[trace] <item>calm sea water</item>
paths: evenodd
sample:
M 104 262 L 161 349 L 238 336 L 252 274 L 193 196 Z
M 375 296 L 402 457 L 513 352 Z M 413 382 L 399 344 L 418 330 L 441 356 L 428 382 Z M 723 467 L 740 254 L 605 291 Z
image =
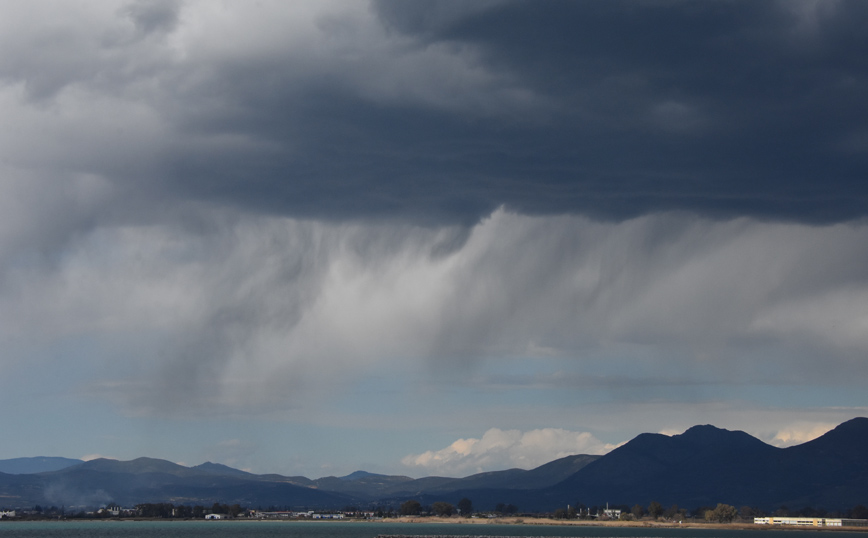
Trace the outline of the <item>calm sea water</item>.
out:
M 866 538 L 865 533 L 851 532 L 760 530 L 755 531 L 708 529 L 629 528 L 570 526 L 437 524 L 415 524 L 344 522 L 302 522 L 244 521 L 213 522 L 197 521 L 136 522 L 122 521 L 88 521 L 84 522 L 0 522 L 0 538 L 243 538 L 375 538 L 379 535 L 461 535 L 484 536 L 606 538 Z

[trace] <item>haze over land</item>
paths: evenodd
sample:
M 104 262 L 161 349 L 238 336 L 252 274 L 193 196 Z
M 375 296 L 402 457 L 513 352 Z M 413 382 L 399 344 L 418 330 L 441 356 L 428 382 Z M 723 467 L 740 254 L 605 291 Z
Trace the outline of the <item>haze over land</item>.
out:
M 868 5 L 862 2 L 613 2 L 427 1 L 215 3 L 203 0 L 12 1 L 0 5 L 0 398 L 6 432 L 0 458 L 40 455 L 131 459 L 144 454 L 190 465 L 211 460 L 255 472 L 310 476 L 345 475 L 359 468 L 390 474 L 459 476 L 512 467 L 529 469 L 566 454 L 601 454 L 645 431 L 679 433 L 696 423 L 738 429 L 779 447 L 802 443 L 868 410 L 868 100 Z

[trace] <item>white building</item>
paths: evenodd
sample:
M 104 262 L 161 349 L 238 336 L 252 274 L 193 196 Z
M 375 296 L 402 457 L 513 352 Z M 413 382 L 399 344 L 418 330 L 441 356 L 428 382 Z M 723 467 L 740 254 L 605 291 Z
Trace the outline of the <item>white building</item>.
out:
M 842 526 L 842 519 L 836 518 L 822 518 L 800 517 L 754 517 L 754 524 L 777 525 L 812 526 L 817 527 L 827 526 L 836 527 Z

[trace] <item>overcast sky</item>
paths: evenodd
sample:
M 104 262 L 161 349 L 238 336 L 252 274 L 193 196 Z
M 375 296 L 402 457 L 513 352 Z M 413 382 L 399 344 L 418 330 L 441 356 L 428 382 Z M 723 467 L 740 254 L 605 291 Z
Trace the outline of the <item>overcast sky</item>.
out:
M 210 460 L 249 470 L 316 477 L 363 470 L 392 474 L 457 476 L 512 467 L 531 468 L 566 454 L 603 453 L 643 432 L 679 433 L 696 423 L 743 430 L 779 447 L 806 441 L 851 418 L 868 414 L 868 4 L 860 1 L 407 1 L 6 0 L 0 6 L 0 395 L 5 432 L 0 456 L 156 457 L 191 465 Z

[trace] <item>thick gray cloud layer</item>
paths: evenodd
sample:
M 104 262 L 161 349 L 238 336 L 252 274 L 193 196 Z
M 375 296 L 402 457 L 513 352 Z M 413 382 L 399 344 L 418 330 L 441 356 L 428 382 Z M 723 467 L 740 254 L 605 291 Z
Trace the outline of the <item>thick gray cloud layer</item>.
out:
M 63 2 L 6 3 L 0 64 L 0 104 L 4 112 L 3 164 L 40 175 L 54 171 L 92 175 L 117 188 L 121 203 L 186 199 L 238 206 L 253 211 L 330 218 L 381 216 L 472 223 L 501 205 L 532 213 L 578 212 L 620 219 L 650 211 L 681 209 L 716 215 L 744 215 L 814 221 L 839 221 L 865 215 L 868 124 L 865 101 L 868 40 L 862 30 L 867 8 L 861 2 L 544 2 L 482 2 L 469 7 L 453 2 L 404 2 L 290 4 L 263 1 L 256 5 L 164 0 L 120 5 L 95 2 L 73 7 Z

